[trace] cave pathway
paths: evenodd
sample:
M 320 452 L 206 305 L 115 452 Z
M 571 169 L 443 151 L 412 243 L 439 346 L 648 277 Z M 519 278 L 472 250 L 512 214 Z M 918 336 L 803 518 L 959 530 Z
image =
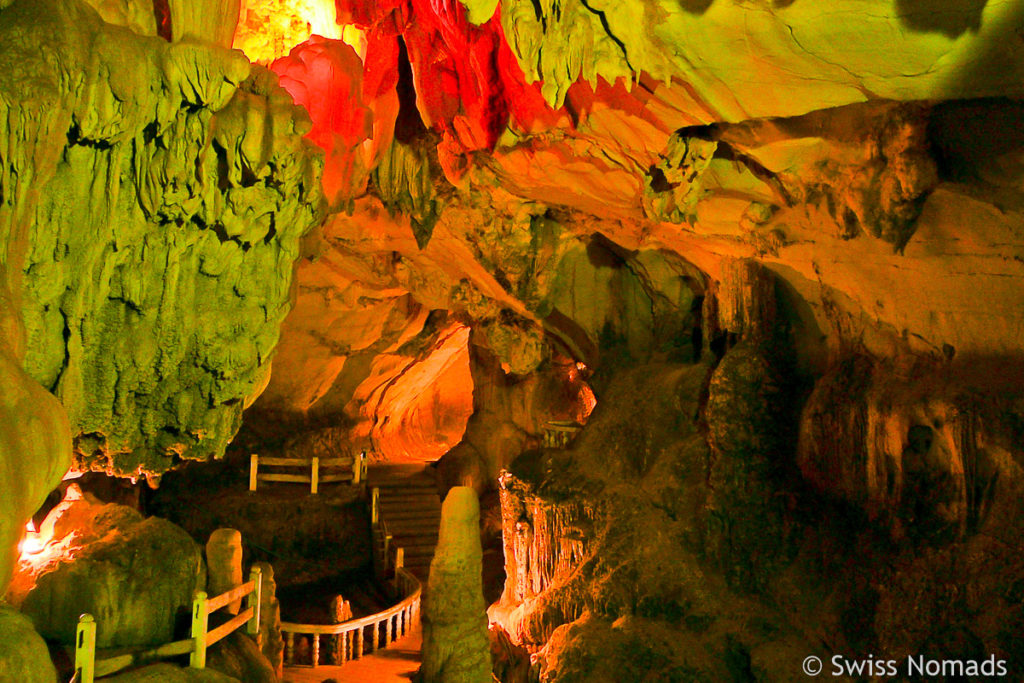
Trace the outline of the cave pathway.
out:
M 387 525 L 395 546 L 404 548 L 406 568 L 418 578 L 425 592 L 430 564 L 438 538 L 441 503 L 438 495 L 436 474 L 431 467 L 418 464 L 377 465 L 367 468 L 367 486 L 380 489 L 379 506 L 381 518 Z M 307 666 L 285 667 L 283 683 L 322 683 L 329 680 L 338 683 L 391 683 L 411 680 L 419 668 L 421 659 L 422 630 L 418 618 L 407 633 L 386 649 L 378 650 L 341 666 L 321 666 L 314 668 Z
M 430 564 L 437 543 L 440 524 L 441 502 L 439 497 L 435 469 L 421 464 L 381 465 L 367 468 L 367 486 L 379 489 L 379 506 L 380 516 L 392 537 L 393 547 L 404 549 L 404 566 L 418 578 L 425 591 Z

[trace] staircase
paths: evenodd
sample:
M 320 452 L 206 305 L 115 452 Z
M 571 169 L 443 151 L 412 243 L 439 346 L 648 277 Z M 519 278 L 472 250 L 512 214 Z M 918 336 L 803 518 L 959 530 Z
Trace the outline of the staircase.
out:
M 441 502 L 438 495 L 435 475 L 432 469 L 418 464 L 414 465 L 383 465 L 370 467 L 367 474 L 368 487 L 379 489 L 378 507 L 380 518 L 385 524 L 392 537 L 392 547 L 404 549 L 404 566 L 421 581 L 422 587 L 426 588 L 430 565 L 438 539 L 441 509 Z

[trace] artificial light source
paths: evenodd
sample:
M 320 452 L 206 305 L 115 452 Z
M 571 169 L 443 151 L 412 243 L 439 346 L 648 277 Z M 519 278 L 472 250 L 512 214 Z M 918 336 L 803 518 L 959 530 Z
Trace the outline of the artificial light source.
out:
M 33 520 L 28 521 L 23 537 L 18 547 L 20 556 L 36 555 L 41 552 L 45 547 L 46 543 L 49 539 L 45 539 L 37 530 Z
M 246 0 L 241 13 L 233 44 L 236 49 L 242 50 L 251 61 L 265 65 L 280 57 L 286 56 L 296 46 L 306 41 L 314 35 L 336 40 L 342 40 L 354 48 L 361 58 L 365 55 L 365 39 L 361 31 L 353 26 L 345 26 L 337 23 L 334 0 Z

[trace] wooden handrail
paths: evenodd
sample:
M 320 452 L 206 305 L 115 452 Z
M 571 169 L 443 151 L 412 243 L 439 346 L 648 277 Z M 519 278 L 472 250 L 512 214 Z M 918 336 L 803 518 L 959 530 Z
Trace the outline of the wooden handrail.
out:
M 302 458 L 262 456 L 255 454 L 250 455 L 249 490 L 255 492 L 260 481 L 270 482 L 309 483 L 311 494 L 318 494 L 319 484 L 351 481 L 353 485 L 358 485 L 365 479 L 366 458 L 365 451 L 357 455 L 322 459 L 318 457 Z M 309 474 L 277 473 L 259 473 L 260 464 L 266 467 L 286 467 L 305 468 L 309 470 Z M 337 468 L 346 467 L 350 468 L 349 472 L 328 474 L 320 471 L 325 468 Z
M 84 614 L 80 616 L 76 631 L 75 650 L 75 677 L 82 683 L 92 683 L 97 678 L 104 677 L 138 664 L 179 655 L 190 654 L 190 667 L 195 668 L 205 668 L 206 649 L 244 625 L 248 625 L 247 632 L 252 635 L 258 633 L 262 592 L 262 573 L 258 567 L 253 567 L 248 582 L 211 599 L 207 598 L 205 592 L 199 591 L 194 595 L 192 609 L 193 620 L 190 639 L 160 645 L 156 647 L 118 655 L 97 661 L 95 645 L 97 625 L 92 615 Z M 247 598 L 247 606 L 245 610 L 224 624 L 211 631 L 207 629 L 209 614 L 241 598 Z
M 209 614 L 219 609 L 246 596 L 255 589 L 255 581 L 251 580 L 250 581 L 226 592 L 214 598 L 207 600 L 207 608 Z
M 208 647 L 210 647 L 237 629 L 251 620 L 255 613 L 254 609 L 250 607 L 220 626 L 208 632 L 206 642 Z
M 404 568 L 399 568 L 396 572 L 396 581 L 409 591 L 409 595 L 396 605 L 373 615 L 350 620 L 339 624 L 308 624 L 288 622 L 281 622 L 281 629 L 286 638 L 286 663 L 292 663 L 294 648 L 294 639 L 296 635 L 308 635 L 313 637 L 312 658 L 312 666 L 319 666 L 319 636 L 341 636 L 342 660 L 347 658 L 348 646 L 352 648 L 352 659 L 357 659 L 362 656 L 364 647 L 363 630 L 372 626 L 373 634 L 370 650 L 377 649 L 381 624 L 385 627 L 385 641 L 383 647 L 387 647 L 410 628 L 412 620 L 419 616 L 422 593 L 422 587 L 418 579 Z M 349 640 L 348 635 L 354 633 L 355 641 Z

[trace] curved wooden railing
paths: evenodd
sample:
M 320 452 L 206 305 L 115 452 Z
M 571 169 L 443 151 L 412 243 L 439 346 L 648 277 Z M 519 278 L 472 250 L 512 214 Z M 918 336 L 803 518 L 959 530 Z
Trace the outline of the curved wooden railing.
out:
M 549 421 L 543 428 L 543 445 L 547 448 L 556 448 L 565 449 L 582 428 L 582 425 L 573 421 Z
M 418 579 L 399 564 L 395 571 L 395 584 L 401 594 L 408 596 L 396 605 L 378 613 L 337 624 L 306 624 L 282 622 L 281 629 L 285 638 L 285 664 L 291 666 L 306 665 L 316 667 L 321 664 L 322 637 L 326 637 L 326 645 L 334 663 L 340 665 L 348 661 L 361 658 L 366 653 L 387 647 L 400 637 L 406 634 L 420 614 L 422 588 Z M 310 650 L 309 663 L 295 661 L 296 638 L 310 638 Z

